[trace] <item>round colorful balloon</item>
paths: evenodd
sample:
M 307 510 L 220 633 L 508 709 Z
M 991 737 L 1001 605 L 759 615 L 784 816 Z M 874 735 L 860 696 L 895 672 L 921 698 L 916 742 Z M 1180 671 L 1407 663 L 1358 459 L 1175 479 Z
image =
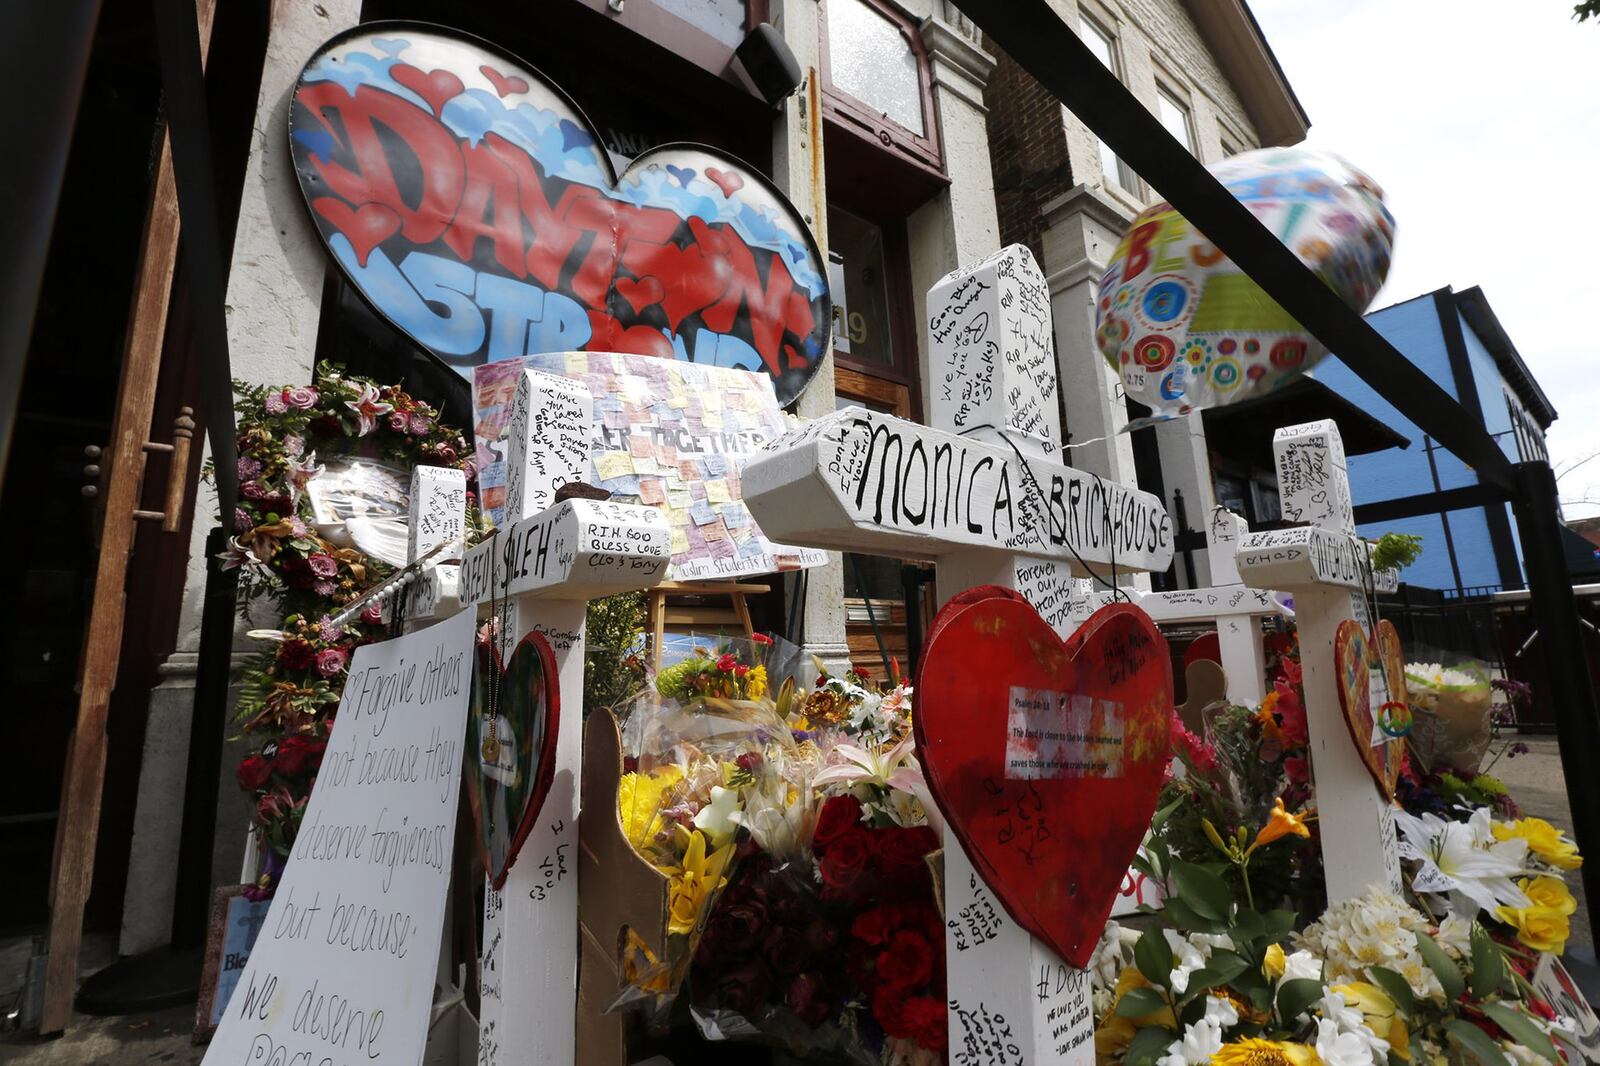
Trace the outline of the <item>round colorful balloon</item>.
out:
M 1310 368 L 1327 350 L 1167 203 L 1142 212 L 1119 244 L 1099 285 L 1096 338 L 1100 352 L 1121 375 L 1127 395 L 1149 406 L 1156 418 L 1167 418 L 1263 395 Z M 1244 153 L 1207 168 L 1350 306 L 1363 312 L 1384 282 L 1391 260 L 1394 224 L 1381 190 L 1368 176 L 1333 154 L 1302 148 L 1267 148 Z

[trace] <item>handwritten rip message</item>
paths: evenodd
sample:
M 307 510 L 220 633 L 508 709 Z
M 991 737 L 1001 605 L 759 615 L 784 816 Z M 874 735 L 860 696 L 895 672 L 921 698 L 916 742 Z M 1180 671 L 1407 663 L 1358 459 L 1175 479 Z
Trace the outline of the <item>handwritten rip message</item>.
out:
M 321 770 L 287 865 L 252 953 L 205 1057 L 205 1066 L 378 1066 L 420 1063 L 424 1052 L 450 867 L 471 671 L 474 613 L 466 611 L 430 629 L 356 650 Z

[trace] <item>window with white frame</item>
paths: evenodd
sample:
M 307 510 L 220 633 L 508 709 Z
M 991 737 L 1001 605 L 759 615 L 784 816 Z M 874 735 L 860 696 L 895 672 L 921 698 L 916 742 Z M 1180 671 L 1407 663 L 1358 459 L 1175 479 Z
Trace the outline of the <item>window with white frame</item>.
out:
M 1121 76 L 1116 59 L 1115 38 L 1095 20 L 1086 15 L 1080 15 L 1080 36 L 1093 54 L 1115 75 Z M 1138 178 L 1104 141 L 1100 139 L 1099 146 L 1102 173 L 1105 179 L 1130 192 L 1137 193 Z
M 1157 116 L 1167 131 L 1194 155 L 1196 151 L 1190 108 L 1165 86 L 1159 86 Z

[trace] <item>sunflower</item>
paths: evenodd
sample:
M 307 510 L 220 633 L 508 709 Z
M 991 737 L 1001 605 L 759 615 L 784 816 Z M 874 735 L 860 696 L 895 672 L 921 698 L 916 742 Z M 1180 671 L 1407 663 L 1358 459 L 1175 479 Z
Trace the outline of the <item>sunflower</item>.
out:
M 1272 1041 L 1256 1038 L 1246 1038 L 1224 1045 L 1212 1058 L 1213 1066 L 1314 1066 L 1319 1060 L 1314 1048 L 1304 1045 Z

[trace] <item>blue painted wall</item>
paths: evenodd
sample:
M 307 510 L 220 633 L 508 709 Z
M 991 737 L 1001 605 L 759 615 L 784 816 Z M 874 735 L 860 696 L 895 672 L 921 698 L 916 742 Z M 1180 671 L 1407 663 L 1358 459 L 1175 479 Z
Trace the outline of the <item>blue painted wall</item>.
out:
M 1361 505 L 1477 484 L 1476 474 L 1456 457 L 1436 444 L 1431 451 L 1438 472 L 1436 486 L 1422 431 L 1376 393 L 1333 354 L 1318 363 L 1311 375 L 1411 441 L 1410 447 L 1351 457 L 1348 461 L 1354 504 Z M 1435 300 L 1429 293 L 1366 315 L 1367 322 L 1454 398 L 1459 399 Z M 1402 576 L 1407 583 L 1450 590 L 1457 585 L 1439 514 L 1430 514 L 1360 527 L 1360 533 L 1372 539 L 1386 532 L 1418 533 L 1424 537 L 1423 554 Z M 1501 584 L 1484 509 L 1473 508 L 1448 513 L 1450 530 L 1462 586 Z M 1463 319 L 1461 327 L 1487 428 L 1513 462 L 1518 459 L 1511 421 L 1505 405 L 1503 380 L 1493 357 Z M 1446 312 L 1460 316 L 1450 304 Z

